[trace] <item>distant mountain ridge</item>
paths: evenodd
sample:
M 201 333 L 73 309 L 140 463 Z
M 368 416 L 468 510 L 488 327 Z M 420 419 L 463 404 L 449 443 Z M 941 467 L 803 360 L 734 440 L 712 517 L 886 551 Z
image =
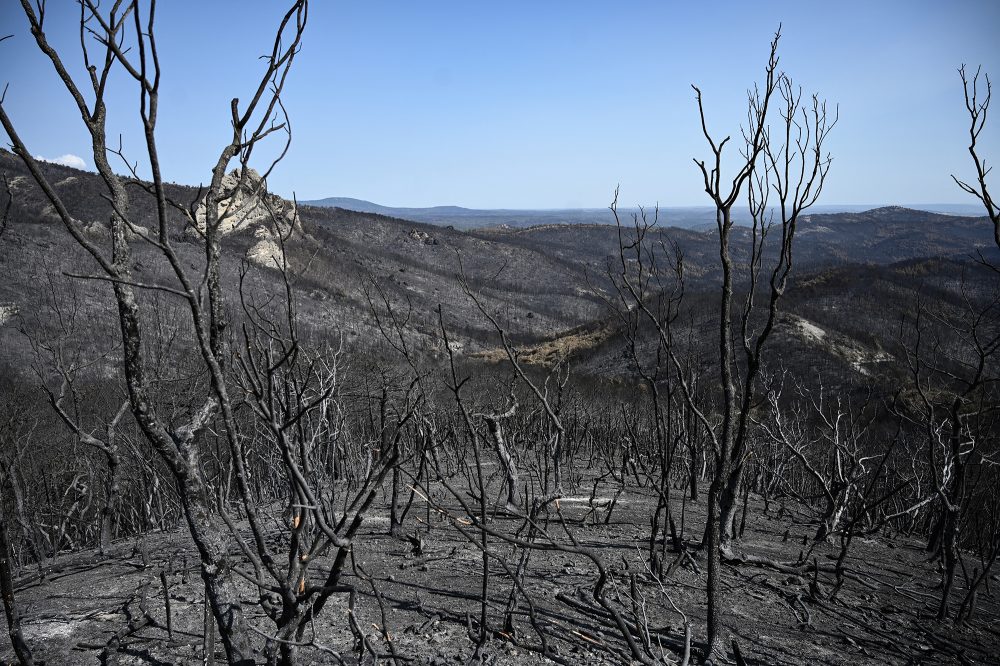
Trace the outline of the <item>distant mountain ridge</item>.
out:
M 356 198 L 344 197 L 329 197 L 323 199 L 299 202 L 305 205 L 324 207 L 335 207 L 358 212 L 372 213 L 395 217 L 400 217 L 403 212 L 418 215 L 432 214 L 437 215 L 460 215 L 472 213 L 485 213 L 491 211 L 476 211 L 464 207 L 448 205 L 428 207 L 391 207 Z
M 331 208 L 338 208 L 359 212 L 378 214 L 401 219 L 464 229 L 505 225 L 519 228 L 553 223 L 574 224 L 580 223 L 599 224 L 612 224 L 614 219 L 608 208 L 590 209 L 550 209 L 530 210 L 508 209 L 474 209 L 451 205 L 427 207 L 390 207 L 364 200 L 346 197 L 329 197 L 323 199 L 300 202 L 304 205 Z
M 475 209 L 452 205 L 425 207 L 394 207 L 349 197 L 329 197 L 317 200 L 301 201 L 302 205 L 349 210 L 462 229 L 501 227 L 523 228 L 551 224 L 614 224 L 614 218 L 609 208 L 523 209 Z M 912 217 L 913 212 L 948 216 L 981 217 L 982 209 L 976 204 L 923 204 L 910 206 L 846 205 L 818 205 L 809 211 L 811 215 L 876 215 L 894 220 L 899 217 Z M 709 206 L 685 206 L 681 207 L 659 207 L 660 225 L 690 229 L 702 229 L 715 228 L 715 209 Z M 749 215 L 746 210 L 737 208 L 733 212 L 736 224 L 749 224 Z M 633 214 L 639 212 L 639 207 L 620 207 L 619 215 L 623 221 L 629 220 Z M 655 206 L 648 206 L 644 208 L 650 217 L 654 214 Z

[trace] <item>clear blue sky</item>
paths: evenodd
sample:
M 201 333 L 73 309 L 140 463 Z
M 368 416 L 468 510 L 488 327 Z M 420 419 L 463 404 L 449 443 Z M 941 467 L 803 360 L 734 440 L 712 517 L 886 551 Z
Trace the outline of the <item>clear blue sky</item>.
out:
M 271 180 L 272 190 L 304 199 L 346 195 L 399 206 L 454 204 L 475 207 L 550 208 L 607 206 L 616 183 L 621 183 L 623 204 L 699 205 L 707 203 L 692 158 L 706 155 L 690 83 L 701 86 L 715 132 L 739 134 L 746 88 L 760 78 L 771 34 L 782 21 L 781 65 L 797 82 L 839 104 L 841 121 L 829 144 L 836 160 L 822 204 L 968 203 L 948 174 L 970 175 L 965 114 L 957 66 L 982 64 L 1000 86 L 1000 3 L 993 0 L 796 2 L 337 2 L 313 1 L 307 33 L 285 97 L 294 127 L 294 147 Z M 227 132 L 228 99 L 248 94 L 283 2 L 170 2 L 159 2 L 158 37 L 164 70 L 159 141 L 165 177 L 192 185 L 206 180 Z M 0 5 L 0 33 L 16 36 L 0 44 L 0 83 L 9 82 L 6 105 L 33 153 L 50 158 L 72 153 L 93 164 L 81 124 L 47 61 L 37 51 L 17 2 L 7 0 Z M 140 159 L 141 137 L 133 118 L 137 95 L 132 81 L 118 77 L 109 96 L 111 133 L 121 132 L 129 155 Z M 74 72 L 80 76 L 75 2 L 50 1 L 46 30 L 51 41 L 73 53 Z M 982 150 L 1000 162 L 1000 89 Z

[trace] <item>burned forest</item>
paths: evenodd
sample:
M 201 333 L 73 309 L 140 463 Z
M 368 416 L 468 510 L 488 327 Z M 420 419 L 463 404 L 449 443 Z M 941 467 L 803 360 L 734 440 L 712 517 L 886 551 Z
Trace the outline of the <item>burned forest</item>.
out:
M 230 105 L 212 110 L 227 127 L 196 184 L 168 181 L 162 127 L 180 107 L 167 97 L 173 22 L 160 22 L 156 2 L 79 0 L 76 4 L 19 1 L 0 30 L 0 54 L 18 39 L 44 60 L 58 103 L 87 142 L 89 170 L 42 159 L 11 100 L 32 91 L 11 85 L 0 100 L 0 380 L 0 586 L 9 638 L 0 648 L 4 664 L 46 664 L 679 664 L 996 664 L 1000 657 L 1000 209 L 990 194 L 991 83 L 985 68 L 950 69 L 965 171 L 939 174 L 977 213 L 965 215 L 892 206 L 836 212 L 821 208 L 842 161 L 837 142 L 852 112 L 792 76 L 797 64 L 783 53 L 789 26 L 759 37 L 736 125 L 719 123 L 718 92 L 701 83 L 694 60 L 678 103 L 693 109 L 699 152 L 677 156 L 693 172 L 709 224 L 679 226 L 666 208 L 630 206 L 613 180 L 606 185 L 607 209 L 574 223 L 474 224 L 465 210 L 433 222 L 301 201 L 272 188 L 295 146 L 314 139 L 298 128 L 290 91 L 324 33 L 308 0 L 274 3 L 258 60 L 227 63 L 243 72 L 224 81 Z M 49 27 L 69 11 L 77 43 L 49 41 Z M 118 129 L 126 116 L 134 129 L 124 144 Z

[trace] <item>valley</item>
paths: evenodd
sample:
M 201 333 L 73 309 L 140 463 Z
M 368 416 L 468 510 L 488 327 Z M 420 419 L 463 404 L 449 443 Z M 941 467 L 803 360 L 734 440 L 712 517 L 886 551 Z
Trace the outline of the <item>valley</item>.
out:
M 362 643 L 376 661 L 396 654 L 434 665 L 447 653 L 496 663 L 617 663 L 624 647 L 601 629 L 607 611 L 587 600 L 588 558 L 580 548 L 619 549 L 593 562 L 621 562 L 620 585 L 665 568 L 671 604 L 642 620 L 664 651 L 700 650 L 683 636 L 706 617 L 696 592 L 701 575 L 697 527 L 704 519 L 705 431 L 667 423 L 667 451 L 682 462 L 661 483 L 652 472 L 656 439 L 617 452 L 595 430 L 631 430 L 614 412 L 654 419 L 646 401 L 664 365 L 647 361 L 664 354 L 656 329 L 621 304 L 622 241 L 642 229 L 650 241 L 683 257 L 684 289 L 671 329 L 688 378 L 711 377 L 718 357 L 709 332 L 718 328 L 717 234 L 624 217 L 622 226 L 587 224 L 457 229 L 365 212 L 268 200 L 252 177 L 239 199 L 243 217 L 228 231 L 220 270 L 226 289 L 246 293 L 245 316 L 254 322 L 290 276 L 298 336 L 312 345 L 334 345 L 345 358 L 336 396 L 346 421 L 364 432 L 364 405 L 394 405 L 370 436 L 402 435 L 408 402 L 399 380 L 444 382 L 421 390 L 428 407 L 447 413 L 448 363 L 473 380 L 476 405 L 532 403 L 529 388 L 561 377 L 557 411 L 571 451 L 564 497 L 544 500 L 544 462 L 516 501 L 534 507 L 526 519 L 494 505 L 476 509 L 476 469 L 489 473 L 489 495 L 506 493 L 497 463 L 479 459 L 444 438 L 432 458 L 409 457 L 407 479 L 390 482 L 360 519 L 352 578 L 370 589 L 363 604 L 396 626 L 391 645 L 380 631 L 316 625 L 324 644 Z M 802 219 L 796 249 L 796 270 L 768 345 L 770 360 L 761 380 L 764 391 L 825 391 L 838 406 L 833 417 L 858 418 L 844 407 L 917 397 L 897 392 L 906 383 L 911 341 L 904 332 L 914 310 L 946 312 L 964 299 L 990 299 L 988 261 L 997 261 L 986 219 L 883 207 L 856 213 L 812 214 Z M 736 617 L 754 617 L 751 605 L 766 604 L 774 626 L 755 623 L 733 633 L 750 664 L 989 663 L 995 638 L 988 628 L 999 609 L 994 598 L 981 602 L 980 618 L 952 631 L 928 627 L 933 574 L 907 524 L 852 551 L 846 591 L 835 602 L 830 594 L 841 565 L 836 542 L 814 541 L 808 532 L 813 501 L 783 491 L 778 468 L 761 466 L 750 494 L 750 533 L 724 574 Z M 27 619 L 21 628 L 38 656 L 57 664 L 117 650 L 142 662 L 177 663 L 201 654 L 196 557 L 179 531 L 156 466 L 126 464 L 125 496 L 155 500 L 120 526 L 113 548 L 74 552 L 95 537 L 85 523 L 61 528 L 77 548 L 55 540 L 35 571 L 27 565 L 15 583 Z M 88 277 L 88 258 L 65 232 L 14 156 L 3 152 L 0 167 L 12 184 L 12 213 L 0 239 L 3 370 L 13 422 L 47 409 L 36 386 L 72 386 L 76 400 L 100 410 L 97 392 L 115 392 L 114 318 L 105 307 L 108 284 Z M 497 543 L 513 543 L 510 564 L 490 563 L 494 586 L 514 585 L 538 616 L 491 648 L 465 648 L 469 613 L 477 613 L 479 552 L 473 526 L 484 520 Z M 174 297 L 153 298 L 143 316 L 167 355 L 162 371 L 178 402 L 198 376 L 185 376 L 187 340 Z M 55 165 L 43 166 L 70 210 L 100 241 L 101 219 L 110 213 L 95 175 Z M 152 214 L 148 197 L 136 186 L 131 211 L 138 222 L 132 267 L 143 284 L 168 284 L 172 271 L 158 251 L 141 240 Z M 529 567 L 515 544 L 526 527 L 556 544 L 555 520 L 570 539 Z M 173 217 L 177 258 L 194 269 L 204 260 L 181 217 Z M 524 445 L 546 428 L 544 411 L 522 412 L 507 428 Z M 49 442 L 29 455 L 44 469 L 60 469 L 59 427 L 52 423 Z M 71 604 L 55 601 L 90 585 L 108 590 L 106 610 L 83 597 Z M 291 221 L 279 246 L 265 211 L 277 208 Z M 643 532 L 647 516 L 670 516 L 671 531 Z M 780 444 L 761 442 L 773 465 L 790 465 Z M 875 410 L 870 432 L 891 431 L 892 414 Z M 344 442 L 344 466 L 363 464 L 366 453 Z M 735 229 L 735 255 L 750 253 L 749 230 Z M 414 522 L 396 532 L 399 491 Z M 178 201 L 196 200 L 197 190 L 173 185 L 169 196 Z M 678 393 L 666 383 L 666 409 L 685 412 Z M 117 604 L 140 619 L 117 631 Z M 159 571 L 171 607 L 154 604 Z M 456 588 L 435 592 L 446 569 Z M 372 474 L 343 468 L 341 480 Z M 745 276 L 737 284 L 737 300 L 747 298 Z M 794 647 L 805 634 L 814 636 L 811 648 Z M 567 621 L 583 643 L 567 642 Z M 549 640 L 534 648 L 525 631 Z M 72 350 L 72 369 L 56 349 Z M 531 469 L 530 448 L 517 455 Z M 519 588 L 530 580 L 540 597 Z M 763 566 L 737 564 L 748 555 Z M 137 454 L 144 447 L 127 435 Z
M 988 124 L 997 12 L 988 2 L 824 8 L 805 3 L 716 3 L 710 11 L 678 3 L 394 3 L 209 3 L 82 0 L 73 6 L 25 0 L 0 6 L 0 586 L 6 632 L 0 658 L 7 665 L 392 666 L 641 666 L 983 665 L 1000 663 L 1000 213 L 994 197 L 995 124 Z M 369 200 L 296 193 L 354 193 L 380 202 L 491 203 L 497 208 L 380 205 Z M 865 201 L 942 201 L 925 205 L 861 205 Z

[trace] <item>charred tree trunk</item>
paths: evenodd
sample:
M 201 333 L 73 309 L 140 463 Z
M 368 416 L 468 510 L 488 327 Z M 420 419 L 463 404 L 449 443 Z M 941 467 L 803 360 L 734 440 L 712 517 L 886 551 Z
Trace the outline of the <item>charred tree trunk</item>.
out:
M 942 541 L 941 545 L 944 564 L 941 599 L 937 616 L 940 621 L 946 619 L 949 614 L 949 600 L 952 590 L 959 557 L 958 548 L 958 537 L 961 526 L 961 510 L 965 488 L 965 464 L 962 458 L 962 436 L 964 428 L 964 420 L 961 413 L 964 402 L 960 396 L 952 402 L 950 413 L 951 428 L 950 445 L 955 475 L 950 488 L 943 492 Z
M 507 446 L 503 432 L 497 417 L 487 417 L 486 422 L 498 456 L 504 471 L 506 491 L 506 507 L 508 511 L 515 512 L 519 511 L 521 506 L 518 496 L 519 477 L 516 464 Z
M 105 504 L 100 511 L 99 552 L 103 555 L 108 553 L 111 547 L 114 536 L 119 507 L 120 489 L 119 476 L 120 460 L 116 450 L 114 451 L 106 451 L 108 470 L 108 478 L 106 486 L 106 495 Z
M 2 595 L 8 627 L 8 634 L 16 656 L 21 666 L 33 666 L 32 654 L 24 639 L 20 625 L 20 617 L 16 603 L 13 586 L 13 571 L 11 553 L 7 530 L 6 518 L 0 512 L 0 595 Z

